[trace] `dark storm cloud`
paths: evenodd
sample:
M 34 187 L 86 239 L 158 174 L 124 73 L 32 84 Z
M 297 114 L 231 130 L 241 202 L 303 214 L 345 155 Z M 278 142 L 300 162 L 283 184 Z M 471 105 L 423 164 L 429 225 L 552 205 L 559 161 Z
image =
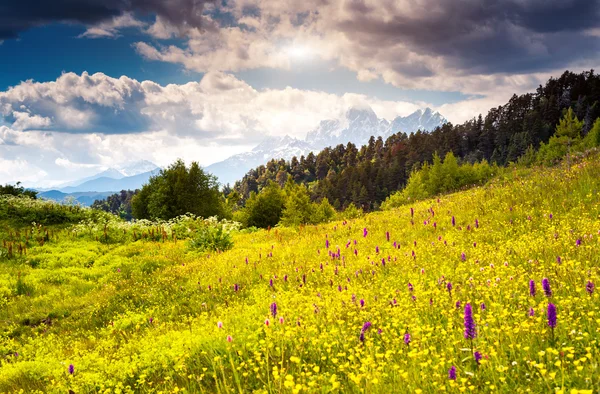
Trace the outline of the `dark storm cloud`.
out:
M 386 12 L 385 5 L 378 9 L 369 8 L 361 1 L 347 2 L 346 10 L 350 16 L 337 26 L 358 45 L 376 46 L 382 49 L 401 43 L 414 53 L 443 59 L 444 65 L 461 70 L 467 73 L 528 72 L 561 67 L 575 60 L 596 56 L 600 46 L 599 37 L 588 34 L 589 29 L 600 27 L 600 0 L 495 0 L 483 1 L 467 0 L 410 2 L 408 7 L 383 20 L 381 12 Z
M 155 14 L 176 26 L 201 27 L 206 20 L 202 16 L 205 4 L 216 2 L 212 0 L 64 0 L 21 0 L 13 1 L 1 0 L 0 5 L 0 40 L 6 39 L 17 38 L 19 33 L 30 28 L 56 22 L 90 25 L 101 22 L 120 15 L 126 12 L 135 12 L 143 14 Z

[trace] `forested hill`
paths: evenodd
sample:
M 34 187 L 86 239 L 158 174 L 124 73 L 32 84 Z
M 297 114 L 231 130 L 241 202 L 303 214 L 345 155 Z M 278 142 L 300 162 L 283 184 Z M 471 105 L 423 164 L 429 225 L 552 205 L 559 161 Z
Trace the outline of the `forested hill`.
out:
M 524 154 L 528 147 L 538 148 L 540 143 L 548 141 L 565 110 L 571 106 L 578 119 L 583 120 L 583 136 L 590 130 L 595 119 L 600 116 L 600 77 L 592 71 L 577 74 L 567 71 L 558 79 L 552 78 L 535 92 L 513 97 L 504 105 L 490 110 L 487 114 L 458 125 L 448 123 L 430 132 L 417 132 L 413 134 L 398 133 L 391 136 L 386 140 L 371 138 L 368 145 L 360 147 L 350 144 L 324 149 L 316 155 L 312 154 L 287 161 L 273 160 L 248 172 L 241 181 L 236 182 L 234 189 L 246 200 L 252 191 L 258 192 L 271 180 L 283 185 L 290 175 L 298 183 L 310 184 L 312 200 L 319 200 L 326 196 L 336 209 L 344 208 L 353 203 L 366 209 L 375 209 L 388 195 L 404 186 L 412 170 L 425 162 L 431 162 L 435 152 L 442 157 L 450 151 L 463 162 L 486 161 L 502 165 L 515 161 Z

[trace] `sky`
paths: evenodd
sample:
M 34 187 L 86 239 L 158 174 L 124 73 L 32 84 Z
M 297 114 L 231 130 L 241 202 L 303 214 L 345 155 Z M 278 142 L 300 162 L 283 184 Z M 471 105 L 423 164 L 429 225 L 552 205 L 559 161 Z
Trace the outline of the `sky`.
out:
M 0 183 L 22 181 L 25 185 L 47 187 L 139 160 L 149 160 L 164 167 L 178 158 L 207 165 L 252 148 L 266 137 L 289 135 L 301 139 L 322 120 L 340 118 L 350 107 L 370 105 L 378 116 L 389 120 L 431 106 L 453 123 L 461 123 L 507 101 L 512 95 L 532 91 L 552 76 L 557 77 L 567 69 L 578 72 L 595 68 L 600 52 L 600 0 L 225 0 L 23 0 L 12 2 L 0 1 Z

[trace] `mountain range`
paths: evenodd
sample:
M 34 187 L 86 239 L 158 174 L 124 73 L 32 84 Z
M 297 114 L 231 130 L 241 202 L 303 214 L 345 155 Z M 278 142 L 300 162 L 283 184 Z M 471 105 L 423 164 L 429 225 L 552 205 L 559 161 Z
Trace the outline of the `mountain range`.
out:
M 397 117 L 391 121 L 378 117 L 370 107 L 352 107 L 341 118 L 321 121 L 316 128 L 308 132 L 304 140 L 288 136 L 278 137 L 268 137 L 250 151 L 232 156 L 223 161 L 208 166 L 205 170 L 217 176 L 221 184 L 231 184 L 240 179 L 250 170 L 273 159 L 283 159 L 287 160 L 321 150 L 326 147 L 350 142 L 358 146 L 367 144 L 370 136 L 386 138 L 398 132 L 413 133 L 418 130 L 429 131 L 446 123 L 446 119 L 440 114 L 428 108 L 416 111 L 405 117 Z M 38 189 L 42 198 L 63 201 L 72 198 L 84 205 L 91 205 L 95 199 L 102 199 L 121 190 L 133 190 L 141 188 L 151 176 L 157 174 L 160 168 L 150 161 L 143 160 L 118 168 L 109 168 L 92 176 L 58 185 L 51 189 Z
M 123 190 L 132 190 L 139 189 L 148 181 L 150 177 L 157 174 L 160 170 L 158 166 L 146 160 L 142 160 L 119 168 L 110 168 L 92 176 L 58 185 L 51 189 L 38 189 L 39 193 L 39 197 L 61 202 L 66 201 L 71 198 L 83 205 L 90 205 L 97 199 L 103 199 L 116 192 Z
M 298 157 L 313 152 L 317 152 L 326 147 L 351 142 L 358 146 L 367 145 L 370 136 L 386 138 L 398 132 L 413 133 L 419 130 L 430 131 L 448 122 L 439 112 L 435 112 L 429 108 L 422 110 L 420 109 L 405 117 L 397 117 L 391 121 L 378 117 L 371 107 L 353 107 L 346 111 L 341 119 L 322 120 L 316 128 L 308 132 L 304 140 L 297 139 L 289 136 L 279 137 L 268 137 L 251 151 L 232 156 L 223 161 L 215 163 L 206 167 L 207 171 L 217 176 L 221 184 L 231 184 L 240 179 L 251 169 L 263 164 L 272 159 L 281 159 L 289 160 L 294 156 Z

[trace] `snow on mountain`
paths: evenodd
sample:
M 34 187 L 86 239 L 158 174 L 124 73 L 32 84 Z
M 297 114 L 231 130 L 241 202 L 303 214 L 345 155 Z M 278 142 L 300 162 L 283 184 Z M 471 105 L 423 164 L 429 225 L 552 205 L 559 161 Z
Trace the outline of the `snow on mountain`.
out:
M 371 136 L 386 138 L 398 132 L 413 133 L 419 130 L 430 131 L 447 122 L 442 115 L 427 108 L 423 110 L 418 110 L 405 117 L 396 117 L 392 122 L 378 117 L 370 107 L 353 107 L 346 111 L 342 118 L 321 121 L 315 129 L 308 132 L 304 141 L 289 136 L 281 137 L 268 137 L 251 151 L 235 155 L 223 161 L 210 165 L 205 170 L 217 176 L 222 184 L 232 183 L 242 178 L 249 170 L 267 162 L 272 159 L 282 159 L 289 160 L 294 156 L 299 157 L 310 152 L 317 152 L 328 146 L 334 146 L 351 142 L 358 146 L 366 145 Z
M 152 171 L 158 168 L 157 165 L 147 160 L 142 160 L 133 162 L 120 167 L 118 170 L 125 176 L 133 176 Z
M 272 159 L 282 159 L 289 160 L 294 156 L 299 157 L 315 150 L 311 145 L 306 142 L 286 135 L 283 137 L 268 137 L 251 151 L 235 155 L 223 161 L 210 165 L 205 169 L 210 173 L 216 175 L 221 184 L 232 184 L 237 180 L 241 179 L 250 169 L 266 163 Z
M 398 117 L 393 120 L 390 125 L 390 130 L 386 133 L 390 135 L 394 134 L 400 131 L 410 134 L 419 130 L 430 131 L 447 122 L 447 120 L 438 112 L 433 112 L 429 107 L 424 110 L 420 109 L 405 117 Z

